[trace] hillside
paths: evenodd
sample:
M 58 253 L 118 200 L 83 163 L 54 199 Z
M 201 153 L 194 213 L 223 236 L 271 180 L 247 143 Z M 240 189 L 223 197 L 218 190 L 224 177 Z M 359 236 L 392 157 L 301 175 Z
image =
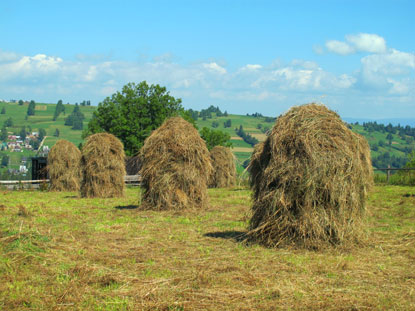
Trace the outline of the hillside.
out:
M 83 130 L 74 130 L 69 126 L 64 125 L 66 117 L 71 114 L 76 105 L 65 105 L 65 113 L 61 113 L 55 121 L 53 121 L 54 112 L 56 108 L 56 104 L 36 103 L 35 115 L 27 117 L 28 103 L 21 105 L 17 103 L 0 103 L 0 111 L 5 109 L 5 113 L 0 115 L 0 126 L 3 127 L 5 121 L 11 118 L 13 122 L 12 126 L 7 127 L 8 134 L 19 134 L 24 125 L 27 132 L 38 132 L 40 128 L 46 130 L 46 137 L 43 143 L 44 146 L 53 146 L 58 139 L 66 139 L 77 145 L 82 142 L 81 134 Z M 4 150 L 0 152 L 1 158 L 5 155 L 10 157 L 8 168 L 2 168 L 3 172 L 9 168 L 14 169 L 18 169 L 21 164 L 22 157 L 27 157 L 35 156 L 38 152 L 22 148 L 22 152 L 10 152 L 10 150 Z M 84 114 L 85 118 L 82 125 L 86 126 L 92 116 L 92 112 L 97 108 L 93 106 L 80 106 L 80 110 Z M 59 137 L 54 136 L 57 128 L 59 132 Z
M 8 135 L 14 134 L 18 135 L 24 125 L 29 133 L 43 129 L 47 132 L 43 145 L 50 147 L 59 139 L 66 139 L 78 146 L 82 141 L 82 130 L 74 130 L 69 126 L 64 125 L 65 119 L 75 110 L 75 105 L 65 104 L 65 113 L 61 113 L 56 121 L 52 121 L 57 104 L 36 103 L 35 115 L 26 117 L 28 108 L 28 102 L 21 105 L 17 103 L 1 103 L 0 104 L 0 112 L 4 107 L 5 113 L 0 114 L 0 127 L 11 117 L 14 125 L 7 127 Z M 253 150 L 253 145 L 245 142 L 242 137 L 238 136 L 236 130 L 242 126 L 244 131 L 259 141 L 265 140 L 267 130 L 271 128 L 276 120 L 272 117 L 267 117 L 257 113 L 252 115 L 238 115 L 223 113 L 216 107 L 212 106 L 199 112 L 192 111 L 195 115 L 197 125 L 200 130 L 204 127 L 220 130 L 229 134 L 237 162 L 238 172 L 242 171 Z M 404 165 L 410 151 L 415 149 L 414 129 L 410 128 L 411 135 L 406 135 L 403 127 L 386 127 L 382 125 L 370 126 L 374 123 L 365 123 L 365 126 L 356 123 L 351 125 L 352 130 L 366 137 L 371 146 L 373 163 L 375 167 L 400 167 Z M 5 150 L 0 151 L 0 159 L 7 155 L 9 159 L 9 166 L 0 168 L 0 176 L 9 169 L 17 170 L 23 164 L 21 159 L 37 155 L 36 151 L 23 149 L 22 152 L 12 152 Z M 77 106 L 84 115 L 83 126 L 86 127 L 96 106 Z M 60 137 L 53 136 L 58 128 Z M 391 135 L 392 139 L 387 139 L 389 133 Z

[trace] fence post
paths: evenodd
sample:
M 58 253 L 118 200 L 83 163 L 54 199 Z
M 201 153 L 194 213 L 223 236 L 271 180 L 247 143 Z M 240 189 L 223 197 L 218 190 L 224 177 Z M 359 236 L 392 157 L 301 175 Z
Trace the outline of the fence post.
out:
M 390 170 L 390 165 L 388 165 L 387 176 L 387 184 L 389 184 L 390 175 L 390 171 L 389 168 Z

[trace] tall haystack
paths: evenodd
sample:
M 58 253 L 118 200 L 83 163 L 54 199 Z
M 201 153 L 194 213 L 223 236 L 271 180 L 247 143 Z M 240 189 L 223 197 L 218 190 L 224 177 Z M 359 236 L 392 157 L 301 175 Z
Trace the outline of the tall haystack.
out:
M 57 141 L 55 145 L 51 149 L 48 155 L 48 163 L 47 168 L 50 180 L 50 191 L 79 191 L 80 187 L 80 165 L 81 153 L 77 147 L 72 143 L 62 139 Z
M 365 210 L 365 199 L 373 180 L 369 145 L 363 137 L 354 133 L 345 125 L 337 114 L 322 105 L 309 104 L 292 108 L 284 115 L 278 118 L 269 136 L 264 143 L 256 148 L 250 163 L 251 185 L 253 189 L 253 213 L 250 223 L 249 237 L 267 246 L 275 247 L 286 244 L 294 244 L 308 248 L 319 248 L 325 245 L 341 243 L 345 241 L 355 241 L 362 231 L 362 220 Z
M 145 140 L 144 145 L 140 151 L 142 162 L 141 174 L 142 178 L 142 186 L 144 190 L 142 208 L 159 210 L 193 208 L 203 208 L 208 205 L 207 186 L 212 167 L 210 161 L 209 152 L 204 141 L 200 136 L 196 129 L 189 123 L 180 117 L 174 117 L 167 120 Z
M 112 197 L 120 197 L 124 195 L 125 157 L 123 146 L 120 140 L 111 134 L 105 133 L 98 133 L 88 137 L 86 142 L 82 149 L 81 167 L 82 171 L 81 197 L 99 197 L 103 198 Z
M 221 146 L 215 146 L 210 152 L 211 161 L 213 168 L 212 173 L 210 177 L 209 187 L 216 188 L 224 188 L 234 186 L 236 182 L 236 172 L 235 161 L 234 156 L 229 148 Z

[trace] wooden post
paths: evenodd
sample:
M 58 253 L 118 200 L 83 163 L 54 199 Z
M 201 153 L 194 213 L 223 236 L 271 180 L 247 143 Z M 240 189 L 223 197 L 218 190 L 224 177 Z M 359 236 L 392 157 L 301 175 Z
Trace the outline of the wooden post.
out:
M 390 165 L 388 165 L 387 176 L 387 184 L 389 184 L 390 175 L 390 171 L 389 168 L 390 170 Z

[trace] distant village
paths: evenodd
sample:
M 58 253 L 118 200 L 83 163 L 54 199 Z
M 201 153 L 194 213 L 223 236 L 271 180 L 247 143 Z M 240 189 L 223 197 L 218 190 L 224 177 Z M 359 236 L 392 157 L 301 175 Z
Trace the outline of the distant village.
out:
M 0 144 L 0 151 L 18 152 L 22 152 L 25 150 L 31 151 L 35 151 L 33 147 L 33 142 L 38 141 L 39 136 L 39 132 L 32 132 L 26 136 L 24 140 L 18 135 L 8 135 L 8 141 Z M 19 175 L 26 176 L 28 169 L 31 160 L 30 157 L 23 156 L 21 159 L 20 164 L 18 169 L 12 168 L 8 168 L 7 173 L 11 175 Z M 47 156 L 50 150 L 49 146 L 45 145 L 40 146 L 36 156 L 43 157 Z

